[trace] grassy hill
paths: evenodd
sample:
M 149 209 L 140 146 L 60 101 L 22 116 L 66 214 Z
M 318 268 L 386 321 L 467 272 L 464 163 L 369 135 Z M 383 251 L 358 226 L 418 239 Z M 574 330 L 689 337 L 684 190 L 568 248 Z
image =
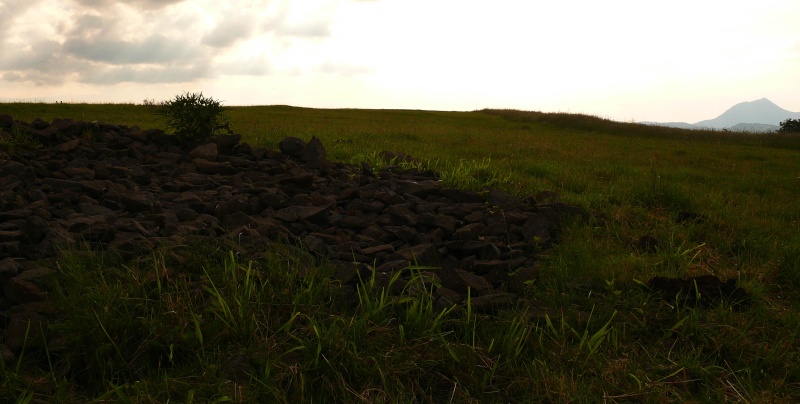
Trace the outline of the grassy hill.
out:
M 798 402 L 800 392 L 800 136 L 693 131 L 617 122 L 581 115 L 499 110 L 448 112 L 392 110 L 324 110 L 277 106 L 231 107 L 231 127 L 252 145 L 274 148 L 285 136 L 322 139 L 330 159 L 347 162 L 376 161 L 380 150 L 401 151 L 415 156 L 453 185 L 477 189 L 488 184 L 522 197 L 548 191 L 550 197 L 583 207 L 590 215 L 567 225 L 559 244 L 548 251 L 540 279 L 529 287 L 529 297 L 560 310 L 545 317 L 512 311 L 496 319 L 474 313 L 438 316 L 423 297 L 414 304 L 382 301 L 380 292 L 366 285 L 361 308 L 353 313 L 325 303 L 333 299 L 324 276 L 302 284 L 285 274 L 256 285 L 224 274 L 245 263 L 211 253 L 215 246 L 201 246 L 198 255 L 209 259 L 201 266 L 230 283 L 219 301 L 235 306 L 246 293 L 253 316 L 238 319 L 252 325 L 238 333 L 225 332 L 213 324 L 214 311 L 195 312 L 182 285 L 166 285 L 163 296 L 154 297 L 125 277 L 99 282 L 90 272 L 99 265 L 126 268 L 127 263 L 105 263 L 81 254 L 64 257 L 63 267 L 78 275 L 60 280 L 55 287 L 65 295 L 79 291 L 100 308 L 121 302 L 113 296 L 150 296 L 153 331 L 124 334 L 134 343 L 145 345 L 159 332 L 172 332 L 166 311 L 176 311 L 191 320 L 192 328 L 178 331 L 170 350 L 200 344 L 191 354 L 150 367 L 130 368 L 131 358 L 117 357 L 107 339 L 86 350 L 111 353 L 92 357 L 76 352 L 70 370 L 60 374 L 51 368 L 27 368 L 24 360 L 1 370 L 0 395 L 24 400 L 46 396 L 59 401 L 101 400 L 140 402 L 192 401 L 293 402 L 499 402 L 606 401 L 680 402 L 691 401 Z M 754 299 L 745 311 L 724 303 L 708 308 L 695 308 L 659 299 L 640 284 L 654 276 L 682 277 L 707 274 L 736 280 Z M 77 104 L 0 104 L 0 112 L 25 121 L 63 117 L 151 128 L 160 126 L 150 106 Z M 255 372 L 243 383 L 227 382 L 220 369 L 243 347 L 261 359 Z M 72 330 L 95 329 L 94 318 L 68 313 L 64 320 Z M 273 261 L 254 264 L 291 271 L 296 263 L 275 252 Z M 646 236 L 657 245 L 648 251 L 637 245 Z M 37 391 L 37 379 L 44 379 L 56 387 Z

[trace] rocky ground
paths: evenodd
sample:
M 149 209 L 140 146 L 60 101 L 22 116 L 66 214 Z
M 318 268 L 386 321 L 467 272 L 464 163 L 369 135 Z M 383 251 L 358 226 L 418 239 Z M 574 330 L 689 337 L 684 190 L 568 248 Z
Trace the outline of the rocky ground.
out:
M 349 286 L 375 272 L 378 285 L 409 265 L 442 268 L 436 271 L 421 269 L 442 285 L 435 292 L 439 308 L 462 303 L 469 288 L 474 309 L 488 311 L 515 304 L 525 284 L 537 276 L 537 253 L 550 246 L 564 216 L 580 214 L 580 209 L 557 202 L 540 203 L 532 197 L 521 200 L 494 188 L 478 192 L 444 187 L 434 172 L 391 165 L 409 157 L 400 153 L 384 153 L 388 165 L 378 169 L 364 165 L 357 167 L 327 161 L 325 148 L 318 139 L 287 138 L 280 143 L 280 152 L 241 144 L 239 135 L 222 136 L 203 144 L 180 144 L 162 131 L 70 120 L 19 122 L 8 116 L 0 116 L 0 137 L 9 140 L 12 132 L 30 134 L 41 146 L 31 149 L 18 147 L 3 155 L 0 167 L 0 319 L 6 337 L 0 348 L 7 359 L 22 347 L 28 321 L 44 325 L 48 320 L 43 308 L 48 297 L 42 282 L 50 272 L 36 263 L 56 256 L 59 249 L 79 242 L 132 260 L 157 248 L 179 255 L 189 239 L 206 238 L 255 260 L 267 243 L 284 242 L 301 247 L 319 261 L 335 267 L 335 279 Z
M 303 248 L 296 250 L 335 268 L 334 278 L 347 288 L 375 273 L 377 285 L 387 284 L 394 273 L 414 264 L 441 285 L 433 291 L 438 309 L 464 303 L 468 289 L 474 310 L 489 312 L 518 303 L 526 283 L 537 278 L 537 255 L 552 244 L 564 218 L 583 214 L 579 208 L 547 199 L 548 194 L 520 199 L 490 187 L 479 192 L 449 188 L 438 182 L 436 173 L 395 164 L 412 158 L 401 153 L 383 153 L 388 165 L 378 168 L 329 162 L 322 141 L 287 138 L 280 143 L 279 151 L 253 147 L 240 141 L 240 135 L 221 136 L 203 144 L 180 144 L 161 131 L 66 119 L 25 123 L 0 115 L 0 139 L 9 140 L 13 133 L 26 133 L 41 145 L 34 148 L 16 147 L 0 154 L 0 322 L 4 336 L 0 352 L 9 363 L 23 347 L 28 324 L 48 324 L 45 281 L 50 271 L 38 263 L 57 256 L 59 249 L 80 243 L 130 259 L 146 256 L 157 247 L 180 258 L 189 240 L 207 239 L 256 261 L 269 243 L 282 242 Z

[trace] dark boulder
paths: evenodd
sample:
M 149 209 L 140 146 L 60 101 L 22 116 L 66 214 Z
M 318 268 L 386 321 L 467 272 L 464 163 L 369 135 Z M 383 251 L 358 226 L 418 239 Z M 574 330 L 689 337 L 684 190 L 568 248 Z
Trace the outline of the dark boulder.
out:
M 279 143 L 279 148 L 281 153 L 285 155 L 295 157 L 299 157 L 303 154 L 306 144 L 303 140 L 295 137 L 287 137 Z

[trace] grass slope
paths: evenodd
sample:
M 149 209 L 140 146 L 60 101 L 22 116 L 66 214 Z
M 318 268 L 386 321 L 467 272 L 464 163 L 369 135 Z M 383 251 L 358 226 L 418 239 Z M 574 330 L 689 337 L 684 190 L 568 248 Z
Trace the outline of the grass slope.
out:
M 614 122 L 588 116 L 499 110 L 456 112 L 372 110 L 322 110 L 273 106 L 231 108 L 231 127 L 253 145 L 273 147 L 286 136 L 321 138 L 331 159 L 351 162 L 376 161 L 379 150 L 406 151 L 444 174 L 443 180 L 462 187 L 498 186 L 520 196 L 554 190 L 562 201 L 581 205 L 591 213 L 589 219 L 569 224 L 559 245 L 549 251 L 540 280 L 529 287 L 528 296 L 553 309 L 547 314 L 512 311 L 491 319 L 468 310 L 437 312 L 421 288 L 427 287 L 422 276 L 401 300 L 391 300 L 367 278 L 360 287 L 357 307 L 344 307 L 323 266 L 304 277 L 302 254 L 280 243 L 270 247 L 264 262 L 246 262 L 210 246 L 195 246 L 196 264 L 175 268 L 167 254 L 156 253 L 147 261 L 128 263 L 75 249 L 53 264 L 58 269 L 52 290 L 65 320 L 54 326 L 70 337 L 58 354 L 34 347 L 12 367 L 3 367 L 0 394 L 24 401 L 44 397 L 59 401 L 198 402 L 229 401 L 312 402 L 478 402 L 604 401 L 680 402 L 689 401 L 800 402 L 800 234 L 800 137 L 700 132 Z M 660 301 L 638 284 L 655 275 L 682 276 L 702 274 L 734 278 L 753 295 L 753 305 L 739 312 L 725 303 L 707 309 Z M 26 121 L 62 117 L 158 128 L 151 107 L 132 105 L 52 104 L 0 104 L 0 112 Z M 634 246 L 642 235 L 658 240 L 658 248 L 648 253 Z

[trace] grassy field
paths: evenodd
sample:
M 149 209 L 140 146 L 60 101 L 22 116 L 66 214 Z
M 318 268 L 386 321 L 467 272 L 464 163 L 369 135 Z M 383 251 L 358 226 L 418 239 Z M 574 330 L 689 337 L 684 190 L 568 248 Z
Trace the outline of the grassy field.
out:
M 285 136 L 320 137 L 333 161 L 374 161 L 381 150 L 408 152 L 441 173 L 445 182 L 464 187 L 496 186 L 520 196 L 553 190 L 561 201 L 582 206 L 590 215 L 567 226 L 558 245 L 548 251 L 541 278 L 529 287 L 528 297 L 556 310 L 545 318 L 517 310 L 492 319 L 470 311 L 436 313 L 425 294 L 391 302 L 367 280 L 361 285 L 358 308 L 341 307 L 323 266 L 313 278 L 297 278 L 293 269 L 303 264 L 287 246 L 271 245 L 267 262 L 241 262 L 211 246 L 196 246 L 197 265 L 179 270 L 157 253 L 147 262 L 129 263 L 76 250 L 60 258 L 52 293 L 65 319 L 55 326 L 72 336 L 65 351 L 55 357 L 45 349 L 33 350 L 15 366 L 1 369 L 0 397 L 16 397 L 18 401 L 47 397 L 54 401 L 187 402 L 781 402 L 800 402 L 800 136 L 688 131 L 609 121 L 580 115 L 511 111 L 444 112 L 377 110 L 322 110 L 274 106 L 231 108 L 231 127 L 250 144 L 275 148 Z M 639 284 L 655 275 L 683 276 L 704 274 L 736 279 L 754 298 L 747 310 L 737 310 L 725 303 L 709 308 L 694 308 L 658 299 Z M 62 117 L 159 128 L 151 106 L 128 105 L 54 104 L 0 104 L 0 112 L 27 121 Z M 660 247 L 649 253 L 634 246 L 641 236 L 652 236 Z M 208 279 L 216 287 L 198 293 L 190 287 L 197 275 Z M 142 274 L 174 272 L 182 275 L 142 282 Z M 230 377 L 242 366 L 245 376 Z

